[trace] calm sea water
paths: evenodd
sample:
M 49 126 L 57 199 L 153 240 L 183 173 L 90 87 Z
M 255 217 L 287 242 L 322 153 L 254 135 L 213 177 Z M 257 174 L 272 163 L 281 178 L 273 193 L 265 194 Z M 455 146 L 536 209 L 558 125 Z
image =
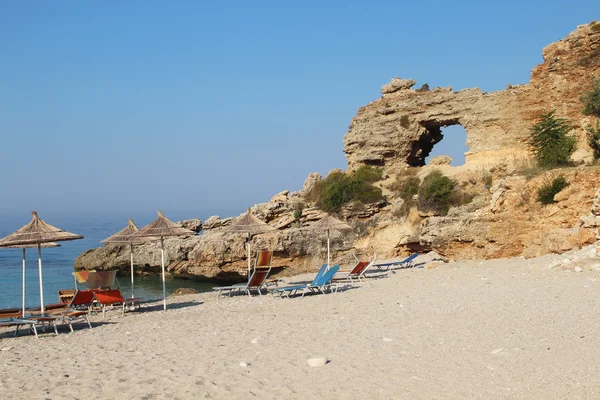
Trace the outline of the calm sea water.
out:
M 48 217 L 40 215 L 46 222 L 71 232 L 84 236 L 84 239 L 59 243 L 62 247 L 42 249 L 43 265 L 43 287 L 45 304 L 58 302 L 58 289 L 74 289 L 74 282 L 72 274 L 74 260 L 85 250 L 102 246 L 100 241 L 127 226 L 127 218 L 100 218 Z M 22 249 L 0 249 L 0 308 L 21 307 L 22 279 Z M 38 306 L 40 302 L 37 249 L 26 249 L 26 306 Z M 162 298 L 162 284 L 159 276 L 143 277 L 135 276 L 135 296 L 149 300 Z M 167 278 L 166 285 L 168 295 L 182 287 L 195 289 L 199 292 L 209 291 L 214 285 L 209 283 L 190 280 Z M 31 220 L 30 216 L 0 217 L 0 238 L 10 234 Z M 130 296 L 130 276 L 117 276 L 124 296 Z M 149 214 L 134 220 L 139 228 L 152 221 L 156 216 Z M 198 218 L 193 216 L 182 216 L 181 219 Z

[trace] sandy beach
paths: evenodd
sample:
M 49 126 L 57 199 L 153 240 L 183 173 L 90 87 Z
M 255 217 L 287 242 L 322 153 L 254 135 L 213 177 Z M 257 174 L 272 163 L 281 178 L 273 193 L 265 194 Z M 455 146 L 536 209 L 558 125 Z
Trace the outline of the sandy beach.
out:
M 147 305 L 141 312 L 129 312 L 123 317 L 114 310 L 104 320 L 94 315 L 92 331 L 81 326 L 71 335 L 62 327 L 59 337 L 44 333 L 38 341 L 32 334 L 13 338 L 10 330 L 0 331 L 0 392 L 3 399 L 39 398 L 48 399 L 116 398 L 121 399 L 253 398 L 292 399 L 319 398 L 354 399 L 364 398 L 403 399 L 480 398 L 508 399 L 599 398 L 598 359 L 600 355 L 599 318 L 600 273 L 593 270 L 593 259 L 547 268 L 566 256 L 550 255 L 534 259 L 508 259 L 451 263 L 429 268 L 404 269 L 369 279 L 365 284 L 332 294 L 286 299 L 270 296 L 219 298 L 213 293 L 188 295 L 170 299 L 168 312 L 159 311 L 160 303 Z M 325 357 L 330 361 L 322 367 L 307 366 L 310 357 Z M 575 265 L 581 265 L 582 272 L 574 272 Z M 305 275 L 291 280 L 309 279 Z

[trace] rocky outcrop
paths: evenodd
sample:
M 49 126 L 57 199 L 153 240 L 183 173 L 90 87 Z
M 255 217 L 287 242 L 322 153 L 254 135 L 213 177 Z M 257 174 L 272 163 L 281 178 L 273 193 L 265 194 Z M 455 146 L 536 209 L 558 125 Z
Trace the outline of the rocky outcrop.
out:
M 246 236 L 242 234 L 223 232 L 223 228 L 231 222 L 231 218 L 223 220 L 216 216 L 206 219 L 203 233 L 197 236 L 165 238 L 164 244 L 167 264 L 167 272 L 173 276 L 199 279 L 225 283 L 234 283 L 246 279 L 247 267 Z M 287 224 L 285 229 L 253 236 L 251 243 L 251 249 L 267 249 L 275 251 L 272 263 L 281 276 L 311 271 L 327 257 L 325 233 L 310 229 L 310 225 L 324 216 L 323 212 L 313 207 L 307 207 L 298 221 L 293 216 L 295 202 L 280 196 L 275 196 L 273 201 L 252 207 L 253 214 L 275 226 L 292 217 L 294 225 Z M 117 269 L 126 274 L 130 267 L 129 246 L 107 245 L 96 249 L 86 251 L 77 258 L 74 265 L 74 269 Z M 159 242 L 150 242 L 134 246 L 134 261 L 137 266 L 136 274 L 160 274 L 161 253 Z M 330 236 L 333 258 L 349 260 L 356 235 L 331 231 Z M 182 225 L 189 225 L 186 220 Z
M 491 166 L 503 163 L 510 167 L 523 162 L 529 158 L 526 138 L 539 113 L 555 109 L 558 115 L 569 119 L 578 138 L 578 149 L 574 156 L 574 160 L 589 160 L 591 152 L 586 142 L 584 128 L 590 120 L 581 114 L 580 95 L 592 86 L 592 78 L 600 74 L 600 31 L 589 25 L 580 26 L 563 40 L 549 45 L 543 49 L 544 63 L 534 68 L 528 84 L 512 86 L 505 90 L 486 94 L 477 88 L 454 91 L 449 87 L 429 90 L 415 90 L 410 88 L 416 83 L 412 80 L 395 78 L 381 89 L 383 97 L 361 108 L 353 119 L 344 140 L 344 147 L 350 171 L 362 165 L 374 165 L 384 167 L 387 173 L 391 174 L 407 166 L 422 166 L 432 149 L 443 137 L 441 128 L 451 125 L 462 125 L 467 133 L 466 167 L 478 168 L 484 165 Z

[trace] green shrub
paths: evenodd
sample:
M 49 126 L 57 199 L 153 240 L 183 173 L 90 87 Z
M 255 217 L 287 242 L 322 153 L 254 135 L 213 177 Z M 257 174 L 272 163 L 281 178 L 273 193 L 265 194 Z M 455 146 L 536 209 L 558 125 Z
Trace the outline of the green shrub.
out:
M 293 215 L 295 220 L 298 221 L 302 216 L 305 205 L 302 203 L 297 203 L 294 209 L 294 215 Z
M 597 117 L 600 117 L 600 79 L 594 79 L 593 82 L 592 89 L 581 96 L 580 99 L 584 107 L 582 111 L 583 115 L 589 115 Z M 600 24 L 596 24 L 593 26 L 600 26 Z
M 426 176 L 419 188 L 418 194 L 419 196 L 419 208 L 426 211 L 435 211 L 445 215 L 452 204 L 454 201 L 453 194 L 457 182 L 445 176 L 438 170 L 434 170 Z
M 357 180 L 366 182 L 371 183 L 376 182 L 382 179 L 383 175 L 383 169 L 364 165 L 355 170 L 354 177 Z
M 550 204 L 554 202 L 554 196 L 558 193 L 563 189 L 569 185 L 569 183 L 563 175 L 560 175 L 552 179 L 552 181 L 548 181 L 541 186 L 538 190 L 538 200 L 543 204 Z
M 366 203 L 364 204 L 374 203 L 384 199 L 381 189 L 372 185 L 371 183 L 381 179 L 383 172 L 381 169 L 368 166 L 359 167 L 356 172 L 350 175 L 340 172 L 332 173 L 316 185 L 309 197 L 315 199 L 317 207 L 325 211 L 333 213 L 338 211 L 346 204 L 352 201 Z
M 398 187 L 397 195 L 406 201 L 411 201 L 414 195 L 418 194 L 420 182 L 419 178 L 415 176 L 410 176 L 402 180 Z
M 571 129 L 566 119 L 556 117 L 553 110 L 549 112 L 541 114 L 537 123 L 532 127 L 529 142 L 532 152 L 537 160 L 539 166 L 545 168 L 551 168 L 569 165 L 571 155 L 575 149 L 576 143 L 576 139 L 568 134 Z

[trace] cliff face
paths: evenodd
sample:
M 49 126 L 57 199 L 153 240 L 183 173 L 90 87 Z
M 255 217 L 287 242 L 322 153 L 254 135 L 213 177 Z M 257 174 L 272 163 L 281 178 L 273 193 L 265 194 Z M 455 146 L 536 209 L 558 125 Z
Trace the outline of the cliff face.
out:
M 514 166 L 529 158 L 526 139 L 539 113 L 555 109 L 558 115 L 569 119 L 579 140 L 578 150 L 574 156 L 575 160 L 589 160 L 590 152 L 585 140 L 584 127 L 589 119 L 581 115 L 580 95 L 591 87 L 593 78 L 600 74 L 600 30 L 591 25 L 582 25 L 564 39 L 543 48 L 544 63 L 533 69 L 529 83 L 493 93 L 483 93 L 477 88 L 454 91 L 450 88 L 421 89 L 413 90 L 414 81 L 395 78 L 382 88 L 382 97 L 358 110 L 344 139 L 344 149 L 350 171 L 362 165 L 374 165 L 384 167 L 387 173 L 391 174 L 406 166 L 423 166 L 426 158 L 435 144 L 442 140 L 441 128 L 452 125 L 462 125 L 467 133 L 466 169 L 503 164 Z
M 515 166 L 530 158 L 526 140 L 539 113 L 555 109 L 558 115 L 569 119 L 578 138 L 578 149 L 574 156 L 577 161 L 591 159 L 583 128 L 593 121 L 581 114 L 580 95 L 591 88 L 593 78 L 600 75 L 600 24 L 580 26 L 564 39 L 543 48 L 544 63 L 533 69 L 530 83 L 491 93 L 484 93 L 476 88 L 454 92 L 451 88 L 442 88 L 413 90 L 414 80 L 394 79 L 382 88 L 382 97 L 359 110 L 344 138 L 344 149 L 351 172 L 362 165 L 382 166 L 389 177 L 408 166 L 420 166 L 421 178 L 433 167 L 453 174 L 460 187 L 477 196 L 473 202 L 450 210 L 447 216 L 426 215 L 412 208 L 406 216 L 397 216 L 402 203 L 389 188 L 390 180 L 379 182 L 389 201 L 358 207 L 348 205 L 339 216 L 353 226 L 353 233 L 331 232 L 332 262 L 348 265 L 355 261 L 352 253 L 377 251 L 379 258 L 394 257 L 416 251 L 434 250 L 450 258 L 463 259 L 542 255 L 551 252 L 559 253 L 597 241 L 600 222 L 600 167 L 583 166 L 548 172 L 529 180 L 514 173 Z M 252 248 L 274 250 L 273 264 L 281 274 L 292 274 L 314 270 L 327 258 L 325 232 L 305 229 L 326 215 L 310 204 L 307 194 L 322 177 L 318 174 L 310 174 L 301 192 L 276 194 L 269 202 L 252 206 L 252 213 L 278 230 L 253 237 Z M 236 282 L 245 280 L 247 265 L 244 235 L 227 234 L 222 231 L 232 220 L 212 217 L 202 223 L 195 221 L 191 224 L 205 234 L 187 238 L 169 238 L 165 242 L 169 273 L 175 276 L 200 278 L 220 282 Z M 449 167 L 447 159 L 440 157 L 424 167 L 424 161 L 435 144 L 442 140 L 441 127 L 460 123 L 466 130 L 469 149 L 464 167 Z M 129 248 L 117 246 L 106 246 L 83 253 L 75 262 L 75 269 L 114 269 L 129 271 Z M 160 272 L 160 249 L 158 243 L 147 243 L 134 248 L 138 273 L 151 274 Z M 543 206 L 536 200 L 538 188 L 558 173 L 563 173 L 571 185 L 555 196 L 555 204 Z M 495 181 L 491 188 L 484 186 L 481 179 L 481 169 L 487 169 Z M 306 206 L 298 219 L 297 210 L 301 204 Z

